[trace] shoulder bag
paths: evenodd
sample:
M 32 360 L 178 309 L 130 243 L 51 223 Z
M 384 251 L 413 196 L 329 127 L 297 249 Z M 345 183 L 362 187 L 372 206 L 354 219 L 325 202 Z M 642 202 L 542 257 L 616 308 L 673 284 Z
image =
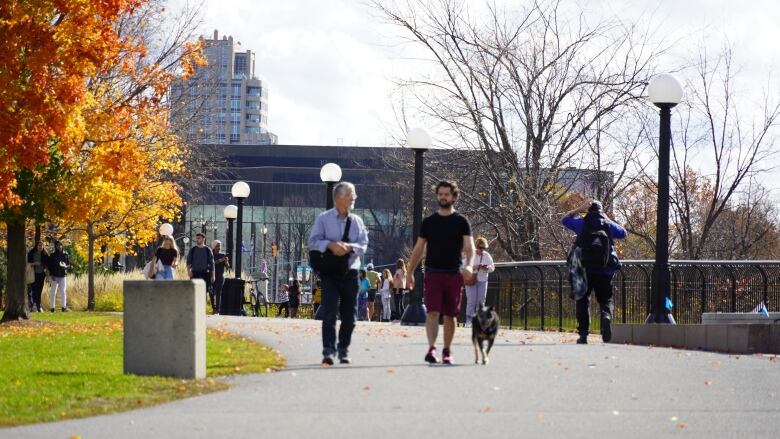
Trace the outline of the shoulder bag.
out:
M 312 268 L 320 277 L 343 277 L 349 271 L 349 262 L 350 254 L 346 254 L 342 256 L 337 256 L 328 249 L 324 253 L 317 250 L 309 250 L 309 257 Z M 341 241 L 348 242 L 348 236 L 351 224 L 351 216 L 348 216 L 343 236 Z

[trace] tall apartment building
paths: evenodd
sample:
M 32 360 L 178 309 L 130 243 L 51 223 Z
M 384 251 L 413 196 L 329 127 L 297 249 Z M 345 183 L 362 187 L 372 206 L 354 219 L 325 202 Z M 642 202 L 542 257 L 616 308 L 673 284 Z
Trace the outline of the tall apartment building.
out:
M 176 121 L 185 126 L 188 136 L 199 143 L 220 144 L 276 144 L 278 140 L 276 135 L 268 131 L 268 83 L 258 78 L 255 71 L 255 54 L 250 50 L 240 51 L 242 45 L 230 36 L 219 38 L 218 30 L 214 30 L 213 39 L 203 39 L 205 56 L 207 65 L 198 69 L 192 79 L 174 81 L 171 90 L 172 116 Z

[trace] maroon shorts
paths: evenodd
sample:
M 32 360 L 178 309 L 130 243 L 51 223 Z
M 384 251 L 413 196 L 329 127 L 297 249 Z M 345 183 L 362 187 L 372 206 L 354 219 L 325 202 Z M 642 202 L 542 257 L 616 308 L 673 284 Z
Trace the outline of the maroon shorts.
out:
M 460 305 L 462 294 L 461 289 L 463 285 L 463 276 L 459 273 L 448 273 L 426 272 L 424 276 L 424 300 L 428 312 L 437 312 L 450 317 L 458 316 L 460 309 Z

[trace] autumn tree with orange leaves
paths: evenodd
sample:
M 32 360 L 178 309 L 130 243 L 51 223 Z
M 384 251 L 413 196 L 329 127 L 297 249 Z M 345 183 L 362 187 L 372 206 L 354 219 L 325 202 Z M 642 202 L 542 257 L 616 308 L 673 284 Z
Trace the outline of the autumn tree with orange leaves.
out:
M 193 43 L 199 13 L 197 8 L 177 12 L 176 31 L 171 37 L 170 26 L 163 28 L 160 23 L 170 24 L 161 2 L 154 0 L 142 6 L 133 14 L 120 17 L 114 28 L 126 44 L 113 67 L 88 81 L 88 98 L 84 110 L 86 129 L 78 169 L 73 170 L 74 194 L 58 219 L 58 234 L 69 234 L 77 245 L 86 249 L 88 265 L 88 309 L 93 311 L 95 303 L 94 272 L 96 246 L 112 253 L 124 251 L 129 245 L 150 243 L 155 240 L 158 221 L 175 219 L 181 204 L 177 179 L 183 171 L 188 149 L 169 124 L 169 107 L 166 96 L 175 73 L 186 78 L 192 74 L 195 65 L 204 63 L 200 43 Z M 154 40 L 161 44 L 150 44 Z
M 120 235 L 127 240 L 150 237 L 142 231 L 138 237 L 134 228 L 153 229 L 160 216 L 171 218 L 179 199 L 173 179 L 184 155 L 183 146 L 169 129 L 163 100 L 175 68 L 191 73 L 193 63 L 199 61 L 199 47 L 184 41 L 164 53 L 163 58 L 150 56 L 148 34 L 134 33 L 128 23 L 140 23 L 162 3 L 143 0 L 104 0 L 99 2 L 30 0 L 0 4 L 0 29 L 6 41 L 6 49 L 0 53 L 0 71 L 3 75 L 0 87 L 0 140 L 4 147 L 0 151 L 0 202 L 3 206 L 2 217 L 7 226 L 8 296 L 3 321 L 29 317 L 24 288 L 25 224 L 27 219 L 57 218 L 76 229 L 82 228 L 92 245 L 100 238 L 113 239 Z
M 82 110 L 87 92 L 86 79 L 106 70 L 124 45 L 112 25 L 121 14 L 131 14 L 141 2 L 137 0 L 106 0 L 98 2 L 85 2 L 78 0 L 13 1 L 0 3 L 0 32 L 4 39 L 4 50 L 0 51 L 0 157 L 0 202 L 3 206 L 3 218 L 7 226 L 8 296 L 3 321 L 30 317 L 25 301 L 24 280 L 25 248 L 24 236 L 26 213 L 37 204 L 36 194 L 49 194 L 56 188 L 47 188 L 42 192 L 22 193 L 18 181 L 26 172 L 28 181 L 41 181 L 42 174 L 49 172 L 64 176 L 61 166 L 67 167 L 75 152 L 79 150 L 85 127 Z

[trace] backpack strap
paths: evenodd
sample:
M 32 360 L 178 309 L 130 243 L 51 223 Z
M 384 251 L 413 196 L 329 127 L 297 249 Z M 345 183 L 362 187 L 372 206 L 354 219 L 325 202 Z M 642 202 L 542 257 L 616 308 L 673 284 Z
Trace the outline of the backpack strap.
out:
M 351 224 L 351 215 L 348 215 L 345 228 L 344 231 L 341 241 L 346 242 L 350 242 L 348 241 L 349 237 L 349 233 Z

